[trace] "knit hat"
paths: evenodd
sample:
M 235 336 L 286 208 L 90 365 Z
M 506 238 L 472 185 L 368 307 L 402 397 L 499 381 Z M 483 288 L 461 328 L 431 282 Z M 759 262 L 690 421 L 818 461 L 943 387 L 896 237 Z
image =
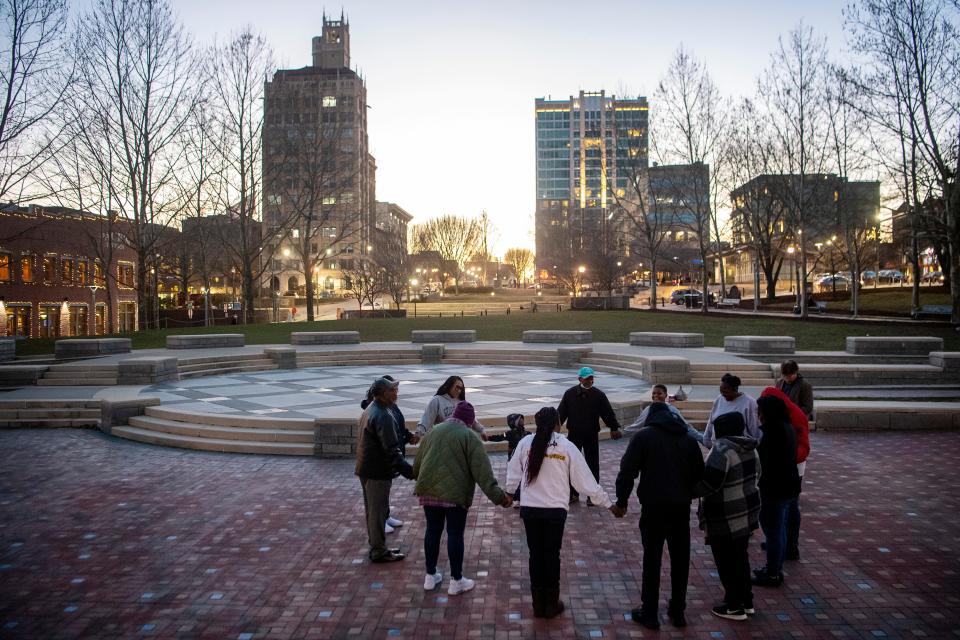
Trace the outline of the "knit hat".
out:
M 472 425 L 475 421 L 475 411 L 473 406 L 471 403 L 464 401 L 460 401 L 456 406 L 452 415 L 452 418 L 462 421 L 465 425 Z
M 715 436 L 719 438 L 735 436 L 742 436 L 744 432 L 745 422 L 743 415 L 739 412 L 730 412 L 721 415 L 714 419 L 713 423 Z
M 517 428 L 519 422 L 524 416 L 520 413 L 512 413 L 507 416 L 507 425 L 511 428 Z

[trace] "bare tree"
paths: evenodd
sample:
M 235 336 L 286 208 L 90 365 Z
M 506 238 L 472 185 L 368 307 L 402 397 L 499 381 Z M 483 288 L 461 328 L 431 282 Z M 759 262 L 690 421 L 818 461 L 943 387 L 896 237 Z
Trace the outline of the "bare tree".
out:
M 912 233 L 911 259 L 914 271 L 912 305 L 915 312 L 919 305 L 918 231 L 922 216 L 937 216 L 938 207 L 930 205 L 935 198 L 942 200 L 942 222 L 949 245 L 948 266 L 953 307 L 951 321 L 960 325 L 960 186 L 956 183 L 960 168 L 960 85 L 957 80 L 960 63 L 960 47 L 957 36 L 958 3 L 944 0 L 861 0 L 850 7 L 847 15 L 854 50 L 864 57 L 864 68 L 859 85 L 869 99 L 865 112 L 872 123 L 885 128 L 896 141 L 900 153 L 896 181 L 907 201 Z
M 224 44 L 215 46 L 210 56 L 211 109 L 216 130 L 210 138 L 216 149 L 216 179 L 219 207 L 229 214 L 231 223 L 219 225 L 221 247 L 231 255 L 231 260 L 240 275 L 244 322 L 252 322 L 259 282 L 273 260 L 277 240 L 288 229 L 284 219 L 269 227 L 263 224 L 263 174 L 262 169 L 264 129 L 264 83 L 275 67 L 272 51 L 265 39 L 246 27 Z
M 354 260 L 351 267 L 343 270 L 342 274 L 345 284 L 344 288 L 352 294 L 358 301 L 358 305 L 361 311 L 365 302 L 370 306 L 371 310 L 375 308 L 375 302 L 378 295 L 384 292 L 383 268 L 379 267 L 369 258 L 364 257 Z
M 0 201 L 21 201 L 25 190 L 36 192 L 43 183 L 35 180 L 35 172 L 51 151 L 63 143 L 64 135 L 53 123 L 53 116 L 74 78 L 72 61 L 66 56 L 68 5 L 66 0 L 0 0 L 0 113 Z
M 115 169 L 110 185 L 112 202 L 129 229 L 129 243 L 137 252 L 136 278 L 140 327 L 147 328 L 158 313 L 155 287 L 149 276 L 151 267 L 159 268 L 158 244 L 165 230 L 171 226 L 182 207 L 181 193 L 175 188 L 175 176 L 183 162 L 183 135 L 198 101 L 194 83 L 197 60 L 191 41 L 177 20 L 167 0 L 97 0 L 79 19 L 73 53 L 78 62 L 79 84 L 76 92 L 68 97 L 86 105 L 102 130 L 102 144 L 114 158 Z
M 389 234 L 384 242 L 378 247 L 377 256 L 377 263 L 381 268 L 380 276 L 382 293 L 389 296 L 398 310 L 405 297 L 409 297 L 409 274 L 410 268 L 403 238 L 396 234 Z
M 459 284 L 464 266 L 467 260 L 482 250 L 482 228 L 477 219 L 467 218 L 451 215 L 446 215 L 412 227 L 411 233 L 415 251 L 436 251 L 452 271 L 451 275 L 455 283 L 455 292 L 459 295 Z
M 778 144 L 781 173 L 794 176 L 783 195 L 787 204 L 791 229 L 799 246 L 799 266 L 801 277 L 799 299 L 801 319 L 807 317 L 806 281 L 807 277 L 807 240 L 810 235 L 808 226 L 814 222 L 812 207 L 818 191 L 809 184 L 811 176 L 822 172 L 826 161 L 825 144 L 827 139 L 823 115 L 825 74 L 827 69 L 825 40 L 815 35 L 812 29 L 801 24 L 784 38 L 780 37 L 778 50 L 771 56 L 771 63 L 760 83 L 759 91 L 767 106 L 767 115 L 771 120 Z
M 526 273 L 534 263 L 534 253 L 530 250 L 526 248 L 509 248 L 504 255 L 504 262 L 509 265 L 519 285 L 521 280 L 525 280 Z
M 660 190 L 668 193 L 674 207 L 678 209 L 675 221 L 695 236 L 701 262 L 700 269 L 705 295 L 708 282 L 708 257 L 711 247 L 711 231 L 716 221 L 711 203 L 721 192 L 716 176 L 711 180 L 710 165 L 723 159 L 723 143 L 726 137 L 727 117 L 723 110 L 724 101 L 703 62 L 694 59 L 682 46 L 676 51 L 665 76 L 659 83 L 656 98 L 659 110 L 657 135 L 652 137 L 655 142 L 655 151 L 663 163 L 688 165 L 683 169 L 666 173 L 659 186 Z M 702 312 L 707 313 L 709 306 L 702 304 Z

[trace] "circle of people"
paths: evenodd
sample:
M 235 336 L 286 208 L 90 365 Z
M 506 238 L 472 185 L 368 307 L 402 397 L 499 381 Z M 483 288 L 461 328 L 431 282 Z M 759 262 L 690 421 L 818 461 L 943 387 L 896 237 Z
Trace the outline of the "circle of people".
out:
M 809 450 L 809 421 L 813 415 L 813 391 L 790 359 L 780 365 L 781 378 L 756 399 L 739 391 L 741 379 L 728 373 L 723 375 L 703 433 L 690 425 L 675 402 L 685 399 L 669 396 L 664 384 L 653 385 L 650 403 L 630 426 L 623 430 L 606 395 L 594 385 L 596 372 L 585 366 L 578 371 L 578 383 L 565 391 L 558 407 L 542 407 L 535 415 L 536 431 L 528 434 L 522 414 L 509 414 L 504 434 L 488 435 L 467 398 L 463 378 L 451 375 L 431 398 L 414 432 L 409 431 L 397 402 L 399 382 L 388 375 L 373 381 L 362 404 L 355 472 L 362 486 L 371 563 L 403 561 L 405 553 L 387 545 L 386 535 L 405 523 L 390 513 L 389 498 L 392 482 L 398 475 L 415 481 L 414 489 L 426 521 L 424 537 L 425 591 L 439 588 L 444 578 L 438 566 L 442 534 L 446 531 L 450 577 L 447 594 L 458 595 L 473 589 L 476 582 L 463 574 L 465 527 L 476 486 L 494 505 L 519 508 L 529 551 L 530 588 L 535 618 L 553 618 L 565 609 L 560 597 L 560 553 L 568 510 L 585 493 L 588 505 L 606 508 L 617 518 L 625 517 L 634 485 L 640 506 L 640 529 L 643 552 L 640 606 L 631 611 L 632 619 L 646 628 L 659 629 L 659 589 L 661 560 L 665 543 L 671 560 L 671 592 L 666 613 L 674 626 L 684 627 L 690 554 L 690 508 L 697 499 L 699 525 L 711 550 L 724 594 L 711 613 L 729 620 L 746 620 L 755 613 L 752 586 L 780 587 L 785 560 L 799 560 L 799 496 Z M 611 438 L 618 439 L 623 431 L 633 434 L 621 459 L 614 499 L 600 486 L 599 436 L 601 420 L 609 428 Z M 505 483 L 498 484 L 482 441 L 507 441 L 509 452 Z M 758 527 L 765 537 L 766 565 L 751 572 L 747 544 Z M 413 465 L 405 459 L 406 444 L 419 444 Z

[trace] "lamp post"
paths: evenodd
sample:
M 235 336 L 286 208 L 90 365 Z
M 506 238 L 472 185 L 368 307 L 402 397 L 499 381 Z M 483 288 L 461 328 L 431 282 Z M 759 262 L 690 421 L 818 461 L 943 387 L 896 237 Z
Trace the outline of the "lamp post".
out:
M 70 337 L 70 311 L 67 297 L 64 297 L 61 306 L 59 328 L 60 337 Z
M 577 269 L 578 276 L 575 280 L 576 287 L 574 293 L 574 297 L 580 297 L 582 293 L 583 275 L 587 269 L 584 265 L 580 265 Z
M 90 311 L 89 326 L 90 335 L 93 336 L 97 335 L 96 328 L 96 293 L 100 286 L 96 284 L 88 285 L 92 295 Z
M 418 286 L 419 282 L 418 278 L 414 278 L 409 281 L 410 286 L 415 288 Z M 414 317 L 418 316 L 417 315 L 416 306 L 416 298 L 413 299 L 414 313 Z M 410 295 L 410 290 L 408 286 L 408 304 L 411 300 Z

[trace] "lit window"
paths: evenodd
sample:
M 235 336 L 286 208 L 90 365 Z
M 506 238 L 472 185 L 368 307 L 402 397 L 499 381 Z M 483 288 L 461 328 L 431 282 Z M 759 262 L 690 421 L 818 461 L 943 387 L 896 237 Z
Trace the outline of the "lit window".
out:
M 325 205 L 332 205 L 336 204 L 336 197 L 334 196 L 324 196 L 322 199 L 322 204 Z
M 64 284 L 71 284 L 74 276 L 74 262 L 70 259 L 63 259 L 61 263 L 61 282 Z
M 11 257 L 7 254 L 0 254 L 0 281 L 11 281 Z
M 354 201 L 353 193 L 348 192 L 340 194 L 340 201 L 348 204 Z
M 34 258 L 31 256 L 26 256 L 21 258 L 21 278 L 23 282 L 32 282 L 34 279 Z
M 43 259 L 43 270 L 44 280 L 49 283 L 55 279 L 55 265 L 56 257 L 47 255 Z
M 275 194 L 269 194 L 268 197 L 268 203 L 271 205 L 280 205 L 282 201 L 282 196 Z
M 334 96 L 324 96 L 322 99 L 322 107 L 327 108 L 332 108 L 337 106 L 337 98 Z
M 297 239 L 300 237 L 300 233 L 299 229 L 292 229 L 291 232 L 291 236 L 293 239 Z

